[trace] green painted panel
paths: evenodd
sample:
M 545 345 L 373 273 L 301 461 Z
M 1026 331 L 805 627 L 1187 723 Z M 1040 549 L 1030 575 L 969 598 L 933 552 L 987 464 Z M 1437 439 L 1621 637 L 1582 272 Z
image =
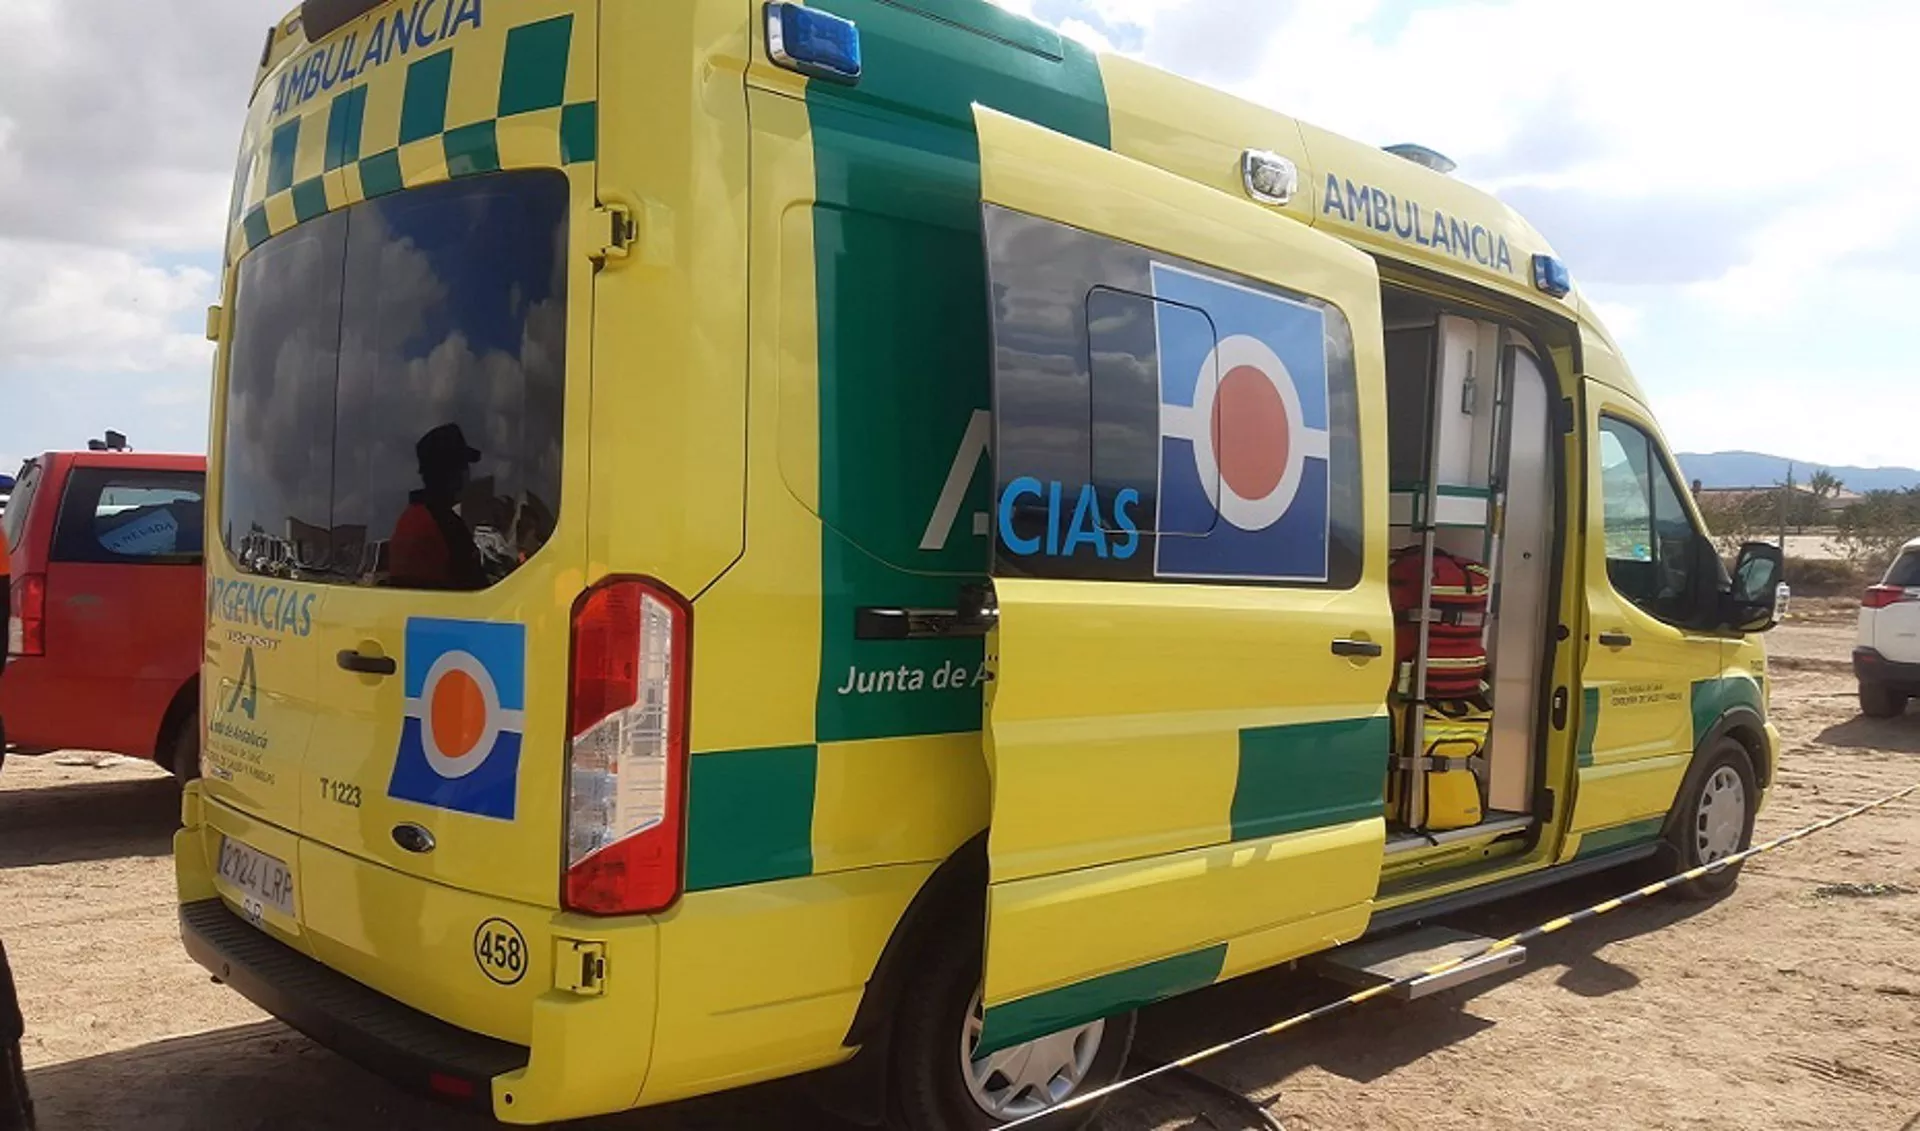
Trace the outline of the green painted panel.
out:
M 815 717 L 820 742 L 972 731 L 980 728 L 982 641 L 856 641 L 855 614 L 860 607 L 954 607 L 961 585 L 985 576 L 991 545 L 972 520 L 990 509 L 988 468 L 980 459 L 954 527 L 929 539 L 930 520 L 974 414 L 990 407 L 990 358 L 978 160 L 971 107 L 977 101 L 1103 146 L 1111 137 L 1097 60 L 1078 44 L 1059 45 L 1054 59 L 1034 47 L 1058 38 L 981 0 L 916 0 L 912 7 L 876 0 L 819 0 L 814 6 L 857 21 L 861 29 L 865 75 L 856 87 L 813 82 L 807 95 L 817 162 L 815 233 L 820 355 L 820 516 L 824 522 L 822 672 Z
M 514 28 L 508 33 L 499 99 L 499 116 L 556 108 L 562 106 L 567 75 L 573 18 L 570 14 Z
M 1706 739 L 1707 734 L 1726 712 L 1736 707 L 1748 707 L 1765 717 L 1766 708 L 1759 684 L 1756 680 L 1742 675 L 1693 682 L 1691 694 L 1691 707 L 1695 749 Z
M 347 91 L 335 98 L 330 107 L 324 167 L 328 171 L 336 170 L 360 159 L 368 87 L 360 86 Z
M 360 169 L 363 195 L 370 198 L 391 194 L 404 189 L 404 177 L 397 150 L 388 150 L 367 158 L 360 163 Z
M 413 63 L 408 67 L 403 98 L 399 141 L 402 145 L 436 136 L 444 131 L 453 56 L 452 51 L 448 50 Z
M 1594 831 L 1583 835 L 1575 859 L 1586 858 L 1624 847 L 1641 844 L 1658 838 L 1662 834 L 1665 818 L 1655 817 L 1619 826 Z
M 256 247 L 265 242 L 272 235 L 270 224 L 263 205 L 255 207 L 247 212 L 243 221 L 243 229 L 249 249 Z
M 1231 813 L 1232 838 L 1236 842 L 1361 821 L 1384 814 L 1384 789 L 1392 748 L 1392 724 L 1386 717 L 1241 730 L 1239 771 Z
M 597 103 L 590 102 L 568 105 L 562 111 L 560 133 L 562 163 L 567 165 L 595 161 L 597 154 Z
M 982 1056 L 1098 1019 L 1117 1015 L 1214 984 L 1221 974 L 1228 952 L 1228 944 L 1222 943 L 1204 950 L 1169 958 L 1014 1001 L 987 1009 L 982 1042 L 975 1055 Z
M 445 157 L 450 177 L 460 177 L 495 172 L 501 168 L 496 133 L 496 123 L 490 120 L 450 130 L 444 136 Z
M 325 214 L 329 210 L 324 181 L 320 178 L 314 178 L 294 186 L 292 193 L 292 200 L 297 220 L 303 222 Z
M 1600 689 L 1596 687 L 1583 688 L 1580 728 L 1576 750 L 1577 766 L 1586 767 L 1593 765 L 1600 708 Z
M 813 745 L 704 754 L 691 758 L 688 804 L 687 887 L 692 892 L 810 875 L 813 867 L 812 830 L 818 750 Z
M 271 196 L 290 189 L 293 183 L 294 170 L 302 119 L 296 117 L 274 130 L 270 141 L 268 174 L 266 188 L 267 195 Z

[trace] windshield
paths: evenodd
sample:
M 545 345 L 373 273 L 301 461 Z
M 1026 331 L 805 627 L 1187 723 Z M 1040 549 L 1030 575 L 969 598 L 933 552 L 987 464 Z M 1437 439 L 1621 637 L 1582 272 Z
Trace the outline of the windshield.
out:
M 554 530 L 560 498 L 564 377 L 567 180 L 555 171 L 477 177 L 380 198 L 308 222 L 262 245 L 239 266 L 227 396 L 220 537 L 239 569 L 263 575 L 400 588 L 481 589 L 499 581 L 539 550 Z

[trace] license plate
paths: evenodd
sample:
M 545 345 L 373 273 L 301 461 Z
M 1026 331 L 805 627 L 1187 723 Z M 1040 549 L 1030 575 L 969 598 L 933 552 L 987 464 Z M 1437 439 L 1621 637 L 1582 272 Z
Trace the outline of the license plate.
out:
M 260 922 L 264 908 L 272 908 L 288 918 L 294 917 L 294 881 L 290 868 L 281 860 L 232 839 L 222 837 L 218 868 L 219 876 L 239 891 L 243 910 L 249 919 Z

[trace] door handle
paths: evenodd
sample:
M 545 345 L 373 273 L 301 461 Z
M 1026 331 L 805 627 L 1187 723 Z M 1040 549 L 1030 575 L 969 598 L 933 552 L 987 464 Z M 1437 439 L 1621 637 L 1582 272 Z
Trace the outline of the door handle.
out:
M 1331 650 L 1334 655 L 1342 657 L 1368 659 L 1381 657 L 1384 653 L 1383 645 L 1377 642 L 1353 639 L 1342 638 L 1332 641 Z
M 391 676 L 397 672 L 397 664 L 393 658 L 386 656 L 368 655 L 355 650 L 342 650 L 337 655 L 338 666 L 345 670 L 362 674 L 381 676 Z
M 1604 646 L 1614 648 L 1623 648 L 1630 647 L 1633 643 L 1633 637 L 1625 632 L 1612 631 L 1599 633 L 1598 642 Z

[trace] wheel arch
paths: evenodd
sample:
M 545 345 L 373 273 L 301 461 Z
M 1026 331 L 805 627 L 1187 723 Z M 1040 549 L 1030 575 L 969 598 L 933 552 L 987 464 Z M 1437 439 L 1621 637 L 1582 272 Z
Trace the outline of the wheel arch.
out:
M 893 1007 L 916 952 L 936 942 L 935 932 L 944 927 L 966 929 L 984 919 L 988 875 L 987 832 L 983 830 L 956 849 L 928 878 L 897 923 L 869 980 L 844 1042 L 850 1047 L 865 1044 L 881 1034 L 894 1011 Z
M 1710 761 L 1702 755 L 1728 739 L 1743 750 L 1755 783 L 1764 791 L 1771 783 L 1764 719 L 1756 709 L 1743 705 L 1727 708 L 1703 733 L 1697 744 L 1687 771 L 1670 807 L 1663 833 L 1672 834 L 1681 818 L 1681 803 L 1695 791 L 1707 774 Z

